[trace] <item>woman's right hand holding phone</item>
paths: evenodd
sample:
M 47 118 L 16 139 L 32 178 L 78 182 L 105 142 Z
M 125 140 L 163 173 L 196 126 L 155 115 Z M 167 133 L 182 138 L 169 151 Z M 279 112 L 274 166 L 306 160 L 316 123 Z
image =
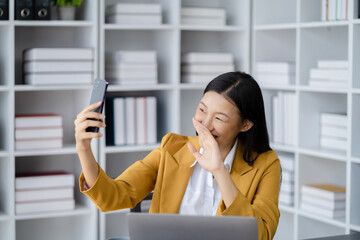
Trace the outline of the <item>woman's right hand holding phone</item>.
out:
M 74 122 L 75 128 L 75 133 L 76 147 L 77 151 L 86 151 L 91 149 L 90 145 L 92 137 L 93 138 L 99 138 L 103 136 L 103 134 L 99 132 L 88 132 L 85 130 L 89 127 L 96 127 L 103 128 L 105 127 L 104 120 L 105 116 L 99 113 L 95 112 L 92 111 L 97 108 L 101 105 L 101 102 L 97 102 L 90 105 L 83 109 L 77 116 L 77 117 Z M 101 121 L 92 120 L 89 118 L 98 119 Z

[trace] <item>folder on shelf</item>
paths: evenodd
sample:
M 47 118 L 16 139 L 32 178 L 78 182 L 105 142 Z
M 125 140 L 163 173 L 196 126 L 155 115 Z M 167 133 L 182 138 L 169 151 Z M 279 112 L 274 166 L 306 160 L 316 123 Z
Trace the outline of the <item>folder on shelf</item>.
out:
M 34 19 L 37 20 L 50 20 L 51 18 L 51 1 L 49 0 L 33 0 L 34 8 Z
M 31 61 L 29 62 L 25 62 L 24 65 L 24 73 L 67 73 L 71 72 L 80 73 L 78 72 L 92 73 L 94 69 L 93 68 L 93 62 L 91 61 Z
M 9 0 L 0 0 L 0 20 L 9 20 Z
M 33 0 L 15 0 L 15 20 L 32 20 L 33 18 Z
M 31 48 L 24 50 L 23 55 L 23 60 L 26 61 L 35 61 L 50 60 L 59 61 L 63 60 L 70 61 L 70 60 L 77 61 L 92 61 L 94 57 L 94 55 L 93 57 L 94 52 L 92 48 L 62 48 L 58 47 L 60 48 Z

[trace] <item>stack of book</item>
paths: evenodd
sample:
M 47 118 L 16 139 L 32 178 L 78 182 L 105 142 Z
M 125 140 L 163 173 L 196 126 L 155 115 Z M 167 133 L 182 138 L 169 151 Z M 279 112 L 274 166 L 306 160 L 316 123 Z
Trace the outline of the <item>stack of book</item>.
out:
M 280 188 L 279 199 L 279 203 L 284 204 L 289 206 L 294 204 L 294 174 L 295 164 L 294 155 L 280 153 L 279 152 L 278 157 L 280 161 L 282 170 L 282 179 Z
M 187 83 L 207 83 L 217 76 L 226 72 L 235 71 L 233 55 L 230 53 L 222 53 L 200 52 L 190 52 L 188 53 L 184 53 L 181 58 L 182 68 L 181 67 L 182 75 L 182 82 Z
M 341 150 L 346 151 L 347 147 L 347 122 L 348 118 L 346 114 L 332 113 L 321 113 L 320 120 L 321 129 L 320 140 L 320 146 L 324 148 L 328 148 L 336 150 Z
M 322 21 L 331 21 L 348 20 L 349 4 L 349 0 L 322 0 L 321 7 L 321 17 Z
M 301 195 L 302 197 L 300 207 L 303 210 L 329 218 L 345 218 L 346 194 L 346 190 L 344 187 L 328 184 L 320 184 L 318 185 L 303 185 L 301 188 Z
M 43 172 L 37 173 L 18 174 L 15 179 L 15 210 L 16 214 L 25 214 L 49 212 L 72 210 L 75 208 L 74 192 L 75 176 L 72 174 L 65 172 Z
M 183 7 L 181 10 L 181 24 L 188 25 L 198 25 L 219 26 L 225 26 L 226 24 L 226 12 L 224 9 L 218 8 L 207 8 L 187 7 Z
M 295 117 L 295 93 L 291 92 L 285 92 L 279 91 L 277 95 L 272 98 L 272 138 L 275 143 L 287 145 L 295 145 L 296 138 L 295 137 L 296 120 Z
M 37 150 L 54 149 L 58 149 L 62 148 L 63 144 L 63 120 L 61 115 L 55 114 L 34 114 L 30 115 L 15 115 L 15 150 Z
M 158 25 L 162 23 L 162 8 L 161 4 L 157 3 L 147 3 L 149 4 L 143 3 L 116 3 L 107 7 L 106 16 L 108 23 L 123 24 L 141 24 L 154 25 Z
M 25 84 L 40 85 L 53 85 L 76 84 L 92 84 L 94 68 L 93 60 L 94 62 L 93 49 L 91 48 L 33 48 L 24 50 L 23 55 L 24 80 Z
M 295 63 L 293 62 L 256 62 L 255 68 L 256 76 L 256 80 L 262 85 L 287 85 L 294 84 L 295 82 Z
M 106 141 L 106 145 L 136 145 L 155 144 L 157 141 L 157 121 L 156 98 L 152 96 L 146 97 L 114 97 L 106 99 L 106 110 L 107 116 Z
M 349 83 L 349 72 L 348 65 L 349 67 L 348 61 L 334 60 L 319 60 L 317 63 L 317 68 L 311 68 L 310 73 L 309 86 L 320 87 L 325 87 L 344 88 L 348 87 Z
M 128 85 L 139 85 L 148 84 L 153 85 L 157 84 L 158 80 L 157 63 L 157 55 L 155 51 L 114 51 L 116 52 L 106 54 L 106 71 L 105 75 L 107 80 L 113 84 Z

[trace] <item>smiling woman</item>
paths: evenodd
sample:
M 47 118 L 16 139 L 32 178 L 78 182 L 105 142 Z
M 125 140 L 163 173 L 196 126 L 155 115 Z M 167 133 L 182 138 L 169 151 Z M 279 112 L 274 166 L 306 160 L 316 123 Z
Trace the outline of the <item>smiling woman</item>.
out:
M 256 82 L 250 75 L 240 72 L 230 72 L 218 76 L 209 83 L 199 104 L 193 119 L 193 124 L 198 136 L 194 137 L 183 136 L 171 133 L 164 136 L 160 146 L 143 159 L 130 166 L 125 172 L 115 179 L 109 178 L 96 162 L 90 147 L 90 139 L 101 137 L 101 133 L 89 133 L 84 131 L 88 126 L 104 127 L 103 122 L 87 120 L 89 118 L 103 119 L 103 115 L 90 112 L 98 106 L 94 104 L 84 109 L 78 116 L 75 122 L 77 150 L 83 170 L 80 179 L 80 190 L 94 202 L 101 211 L 110 211 L 125 208 L 132 208 L 152 191 L 154 191 L 152 203 L 150 209 L 150 213 L 174 213 L 196 215 L 231 215 L 256 217 L 258 221 L 258 227 L 259 239 L 272 239 L 275 234 L 279 219 L 278 200 L 281 170 L 279 160 L 275 152 L 270 149 L 265 117 L 264 106 L 261 90 Z

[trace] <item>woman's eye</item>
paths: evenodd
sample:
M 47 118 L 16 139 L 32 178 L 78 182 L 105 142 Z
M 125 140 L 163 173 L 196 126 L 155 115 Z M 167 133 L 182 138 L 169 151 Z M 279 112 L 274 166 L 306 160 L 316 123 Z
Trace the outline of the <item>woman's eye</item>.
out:
M 223 121 L 220 117 L 216 117 L 215 119 L 221 121 Z
M 201 108 L 198 109 L 202 112 L 205 112 L 205 110 Z

